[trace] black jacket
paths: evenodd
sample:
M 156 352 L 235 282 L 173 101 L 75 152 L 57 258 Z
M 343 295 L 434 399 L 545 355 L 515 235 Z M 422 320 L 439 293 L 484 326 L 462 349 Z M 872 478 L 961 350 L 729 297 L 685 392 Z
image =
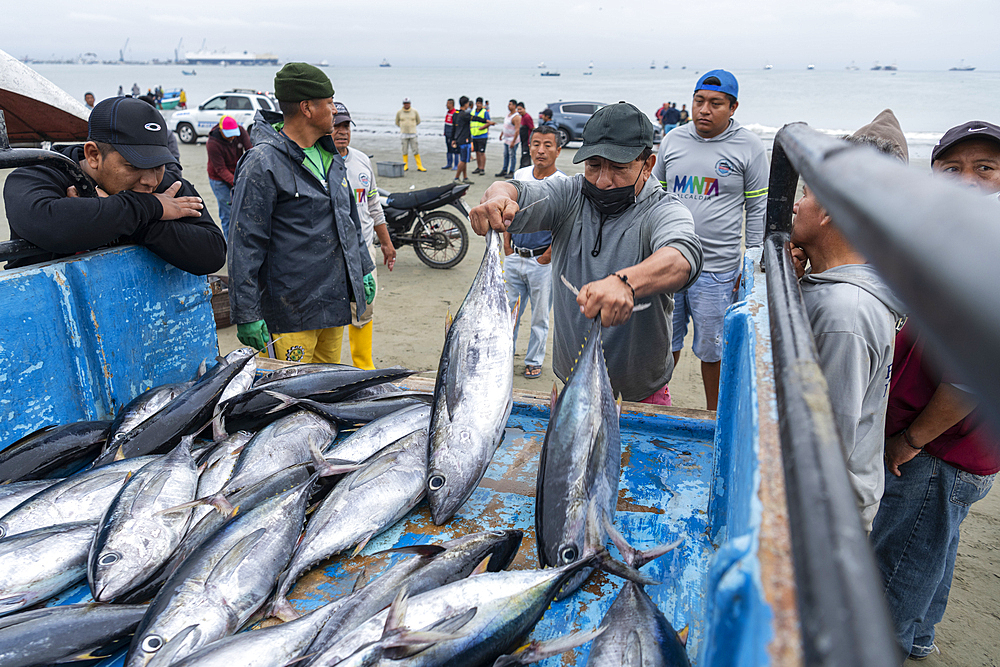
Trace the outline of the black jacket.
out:
M 7 264 L 8 269 L 39 263 L 110 245 L 136 244 L 144 246 L 169 263 L 195 275 L 204 275 L 220 269 L 225 264 L 226 246 L 224 237 L 205 207 L 200 217 L 161 222 L 162 206 L 153 194 L 126 191 L 104 198 L 71 198 L 66 196 L 67 188 L 73 184 L 67 175 L 50 166 L 19 167 L 7 177 L 3 195 L 12 239 L 24 239 L 44 249 L 45 253 L 17 259 Z M 77 145 L 55 147 L 59 152 L 78 162 L 83 159 L 83 148 Z M 179 179 L 167 171 L 155 192 L 162 192 Z M 181 179 L 182 185 L 177 196 L 200 196 L 191 184 Z
M 346 165 L 327 134 L 318 143 L 333 156 L 325 184 L 303 165 L 305 152 L 294 142 L 271 126 L 283 119 L 279 113 L 259 111 L 250 132 L 254 147 L 242 156 L 237 168 L 230 221 L 229 291 L 233 323 L 247 323 L 263 319 L 272 333 L 288 333 L 347 325 L 351 320 L 350 301 L 356 301 L 362 311 L 364 307 L 363 277 L 375 268 L 363 239 L 356 204 L 346 178 Z

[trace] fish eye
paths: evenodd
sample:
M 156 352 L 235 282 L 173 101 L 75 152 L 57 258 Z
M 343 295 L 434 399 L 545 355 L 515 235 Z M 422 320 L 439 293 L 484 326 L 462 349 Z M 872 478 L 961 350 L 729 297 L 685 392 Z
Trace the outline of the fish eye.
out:
M 428 488 L 433 491 L 441 489 L 445 484 L 445 476 L 438 474 L 436 474 L 431 476 L 428 480 Z
M 577 551 L 575 547 L 571 546 L 567 546 L 560 551 L 560 557 L 564 563 L 569 563 L 575 561 L 577 558 Z
M 506 533 L 503 531 L 493 531 L 489 533 L 491 534 L 489 535 L 496 537 L 505 537 Z
M 0 539 L 1 539 L 5 537 L 7 533 L 7 529 L 6 525 L 0 524 Z
M 141 646 L 142 649 L 147 652 L 156 652 L 162 647 L 164 643 L 161 637 L 156 635 L 149 635 L 143 639 Z
M 98 564 L 104 566 L 108 566 L 118 562 L 121 558 L 120 554 L 116 552 L 107 552 L 98 559 Z

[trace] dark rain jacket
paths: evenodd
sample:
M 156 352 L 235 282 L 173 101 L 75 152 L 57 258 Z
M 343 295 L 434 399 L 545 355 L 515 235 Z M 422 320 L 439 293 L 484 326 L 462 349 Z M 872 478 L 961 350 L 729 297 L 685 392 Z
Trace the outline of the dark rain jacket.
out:
M 4 188 L 4 201 L 12 239 L 24 239 L 44 249 L 44 253 L 17 259 L 7 264 L 9 270 L 111 245 L 135 244 L 144 246 L 166 261 L 183 270 L 196 275 L 204 275 L 220 269 L 225 264 L 226 248 L 224 236 L 205 207 L 198 218 L 162 221 L 162 206 L 153 194 L 128 191 L 101 198 L 70 198 L 65 194 L 73 182 L 68 175 L 51 166 L 40 165 L 16 169 L 7 177 Z M 167 171 L 155 192 L 161 193 L 180 179 L 182 185 L 176 196 L 200 196 L 191 184 Z M 58 146 L 54 149 L 78 163 L 83 159 L 83 146 Z
M 283 119 L 277 112 L 260 111 L 250 132 L 254 147 L 241 158 L 237 168 L 230 225 L 229 290 L 233 322 L 242 324 L 264 319 L 271 333 L 287 333 L 347 325 L 351 320 L 351 300 L 364 305 L 363 277 L 375 269 L 363 239 L 359 215 L 346 178 L 346 166 L 329 136 L 322 137 L 319 144 L 334 156 L 324 184 L 302 164 L 306 155 L 296 143 L 271 127 Z

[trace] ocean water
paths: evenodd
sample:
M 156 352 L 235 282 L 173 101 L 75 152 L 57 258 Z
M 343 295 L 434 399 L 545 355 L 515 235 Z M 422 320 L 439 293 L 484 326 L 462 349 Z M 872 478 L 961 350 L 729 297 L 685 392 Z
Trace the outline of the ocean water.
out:
M 835 135 L 847 134 L 867 123 L 884 108 L 893 108 L 907 137 L 913 163 L 927 163 L 933 145 L 948 128 L 974 118 L 1000 123 L 1000 72 L 793 70 L 734 71 L 740 83 L 740 105 L 734 118 L 761 136 L 768 145 L 783 124 L 800 121 Z M 356 133 L 395 134 L 393 120 L 403 97 L 409 97 L 422 116 L 421 135 L 440 136 L 446 98 L 481 96 L 490 101 L 493 116 L 504 116 L 508 99 L 523 100 L 532 116 L 551 102 L 563 100 L 629 101 L 652 116 L 665 100 L 689 105 L 698 74 L 695 70 L 595 69 L 585 77 L 583 69 L 562 71 L 560 77 L 541 77 L 538 69 L 326 67 L 334 86 L 335 98 L 348 106 L 357 124 Z M 232 88 L 273 89 L 274 67 L 142 65 L 36 65 L 31 67 L 82 101 L 84 91 L 93 91 L 99 100 L 116 94 L 120 84 L 127 94 L 135 82 L 143 91 L 161 84 L 165 89 L 184 87 L 190 108 L 217 93 Z M 182 70 L 196 69 L 197 76 L 184 76 Z

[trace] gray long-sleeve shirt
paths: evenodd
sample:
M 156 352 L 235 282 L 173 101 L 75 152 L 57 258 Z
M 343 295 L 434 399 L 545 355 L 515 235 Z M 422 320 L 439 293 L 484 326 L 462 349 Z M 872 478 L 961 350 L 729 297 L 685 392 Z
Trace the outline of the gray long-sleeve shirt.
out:
M 579 287 L 641 262 L 661 248 L 674 247 L 690 262 L 691 269 L 685 289 L 698 278 L 702 269 L 702 251 L 690 213 L 675 196 L 666 194 L 653 177 L 646 181 L 634 205 L 619 216 L 608 218 L 603 225 L 601 249 L 597 257 L 591 256 L 600 230 L 600 215 L 582 195 L 583 175 L 538 181 L 511 182 L 519 191 L 518 203 L 522 208 L 536 202 L 534 206 L 516 215 L 509 228 L 512 233 L 534 232 L 549 229 L 552 233 L 552 259 L 554 326 L 553 370 L 565 382 L 591 324 L 581 313 L 574 294 L 561 283 L 560 275 Z M 651 307 L 633 314 L 627 323 L 603 330 L 605 355 L 613 390 L 627 401 L 640 401 L 663 387 L 672 378 L 673 362 L 670 347 L 673 294 L 661 293 L 637 301 L 654 303 Z
M 758 136 L 732 119 L 728 128 L 716 137 L 706 139 L 697 134 L 694 123 L 683 125 L 667 133 L 661 143 L 653 175 L 667 191 L 677 195 L 692 213 L 696 230 L 704 249 L 704 270 L 710 272 L 727 272 L 739 268 L 742 256 L 740 243 L 744 217 L 744 205 L 746 209 L 746 247 L 760 246 L 763 241 L 763 223 L 767 200 L 769 169 L 765 148 Z

